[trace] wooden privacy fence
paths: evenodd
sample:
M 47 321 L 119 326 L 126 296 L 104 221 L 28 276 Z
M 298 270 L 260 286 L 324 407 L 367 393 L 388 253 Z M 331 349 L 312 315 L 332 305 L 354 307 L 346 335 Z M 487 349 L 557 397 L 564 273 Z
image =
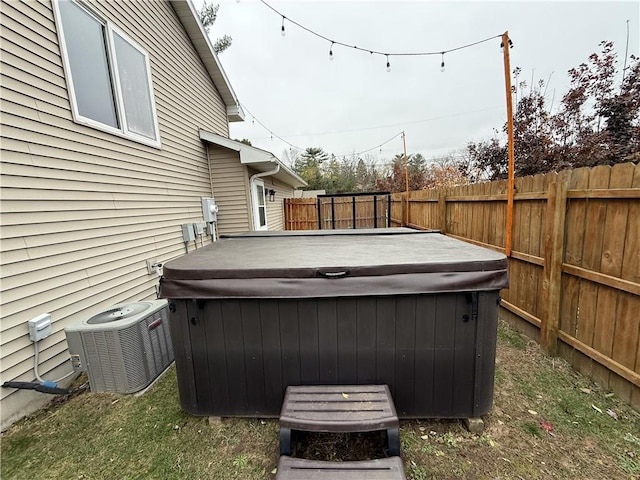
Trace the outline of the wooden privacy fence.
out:
M 375 194 L 369 193 L 325 195 L 321 195 L 316 198 L 285 199 L 284 207 L 285 211 L 285 230 L 292 230 L 375 228 L 382 228 L 390 225 L 390 194 L 386 192 L 378 192 Z
M 635 408 L 640 410 L 640 166 L 629 163 L 612 167 L 602 166 L 516 179 L 512 234 L 512 253 L 509 261 L 510 287 L 502 292 L 502 305 L 513 321 L 518 317 L 526 322 L 525 332 L 536 338 L 552 354 L 560 354 L 579 370 L 592 377 L 605 388 L 612 389 Z M 392 225 L 405 225 L 420 229 L 438 229 L 450 236 L 499 251 L 504 252 L 507 196 L 506 180 L 445 189 L 409 192 L 408 203 L 404 193 L 393 194 L 391 203 Z

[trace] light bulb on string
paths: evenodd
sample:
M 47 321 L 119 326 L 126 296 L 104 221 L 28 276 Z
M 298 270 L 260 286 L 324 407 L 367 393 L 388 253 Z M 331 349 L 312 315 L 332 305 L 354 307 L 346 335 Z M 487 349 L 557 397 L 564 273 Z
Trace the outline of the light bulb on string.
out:
M 389 57 L 390 56 L 386 55 L 387 60 L 386 65 L 386 71 L 389 72 L 391 71 L 391 66 L 389 61 Z
M 511 39 L 509 37 L 508 42 L 508 44 L 509 48 L 513 48 L 513 43 Z M 504 42 L 503 41 L 500 43 L 500 47 L 501 51 L 502 52 L 505 46 Z
M 286 17 L 283 16 L 282 18 L 281 35 L 284 37 L 286 35 L 285 26 L 285 21 Z
M 445 71 L 445 65 L 444 56 L 444 52 L 442 52 L 442 58 L 440 67 L 440 71 L 443 72 Z
M 330 60 L 333 60 L 334 58 L 332 49 L 335 42 L 332 42 L 330 47 L 329 56 Z

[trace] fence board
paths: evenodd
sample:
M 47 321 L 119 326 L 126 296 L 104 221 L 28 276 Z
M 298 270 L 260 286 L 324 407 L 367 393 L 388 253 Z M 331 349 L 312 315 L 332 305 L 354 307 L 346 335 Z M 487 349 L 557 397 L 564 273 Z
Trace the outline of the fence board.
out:
M 623 257 L 623 261 L 621 275 L 622 278 L 640 284 L 640 203 L 636 201 L 629 204 L 628 219 L 628 225 Z M 636 188 L 640 188 L 640 164 L 636 164 L 633 172 L 632 187 Z
M 520 242 L 521 242 L 520 248 L 516 249 L 518 251 L 530 254 L 531 252 L 531 225 L 532 221 L 531 214 L 531 201 L 524 201 L 520 202 L 516 202 L 522 207 L 520 212 L 521 216 Z M 532 191 L 532 176 L 528 176 L 521 179 L 520 189 L 516 190 L 525 193 L 528 193 Z
M 599 267 L 604 231 L 598 226 L 603 224 L 606 216 L 606 201 L 585 199 L 585 224 L 584 232 L 579 232 L 584 236 L 582 244 L 581 267 L 588 270 L 597 270 L 596 263 Z M 580 342 L 592 348 L 595 329 L 595 324 L 598 288 L 596 284 L 586 280 L 580 279 L 579 284 L 577 311 L 575 313 L 576 322 L 575 331 L 575 336 Z M 608 187 L 610 167 L 606 166 L 589 170 L 587 184 L 590 189 Z M 589 375 L 593 374 L 591 359 L 579 357 L 575 360 L 578 370 Z M 591 232 L 587 240 L 585 232 Z

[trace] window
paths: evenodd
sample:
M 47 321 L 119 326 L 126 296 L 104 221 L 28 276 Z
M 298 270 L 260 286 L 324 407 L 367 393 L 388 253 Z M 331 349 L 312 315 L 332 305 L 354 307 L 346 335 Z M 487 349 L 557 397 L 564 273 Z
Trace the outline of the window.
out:
M 74 120 L 80 123 L 127 137 L 159 148 L 160 142 L 150 72 L 149 56 L 141 47 L 110 23 L 75 1 L 69 0 L 59 0 L 55 2 L 61 45 Z
M 260 179 L 256 179 L 254 182 L 254 186 L 252 196 L 254 220 L 254 230 L 267 230 L 267 222 L 264 182 Z

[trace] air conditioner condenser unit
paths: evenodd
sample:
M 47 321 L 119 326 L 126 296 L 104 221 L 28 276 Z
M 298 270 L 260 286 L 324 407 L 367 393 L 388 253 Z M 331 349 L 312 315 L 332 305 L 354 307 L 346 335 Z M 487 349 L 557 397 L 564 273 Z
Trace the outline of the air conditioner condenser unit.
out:
M 90 318 L 70 326 L 65 329 L 71 359 L 74 370 L 87 372 L 91 391 L 100 392 L 134 393 L 145 388 L 174 361 L 174 355 L 170 335 L 168 305 L 166 300 L 158 300 L 117 305 L 105 310 Z

